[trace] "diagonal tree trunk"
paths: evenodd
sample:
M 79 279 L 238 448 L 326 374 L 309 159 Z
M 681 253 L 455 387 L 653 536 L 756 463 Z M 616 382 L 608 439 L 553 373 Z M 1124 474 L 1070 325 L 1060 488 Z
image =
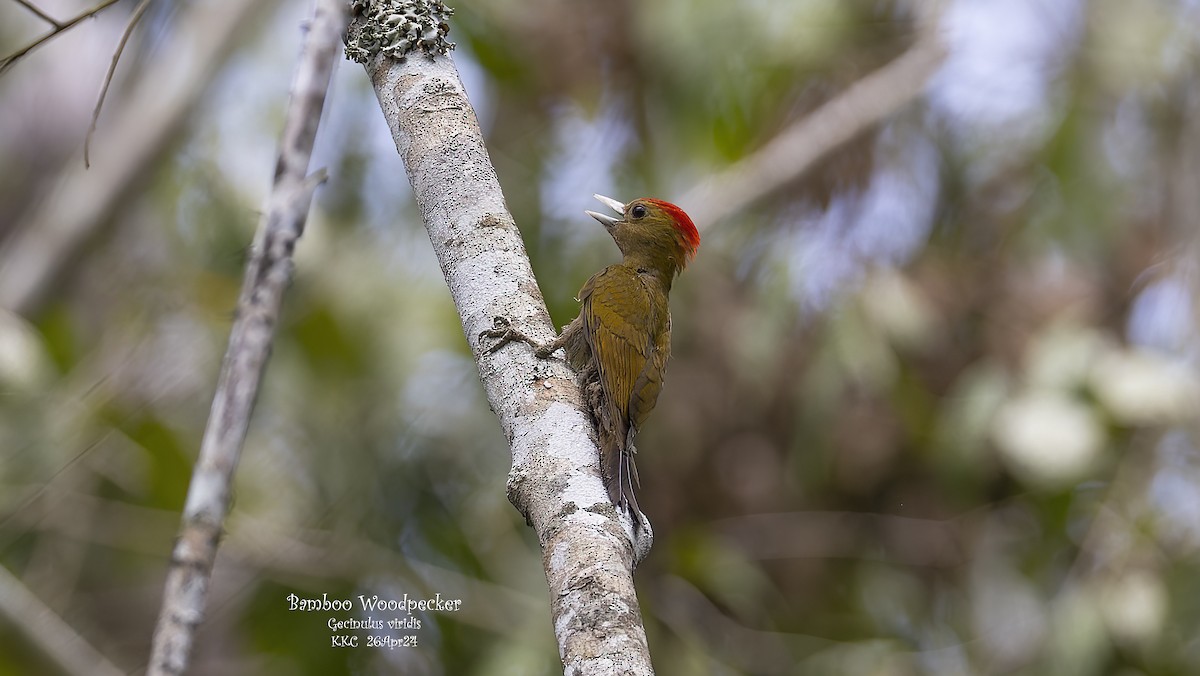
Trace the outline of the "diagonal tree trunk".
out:
M 426 32 L 420 43 L 432 46 L 433 55 L 392 51 L 401 61 L 362 46 L 378 42 L 379 28 L 370 22 L 389 16 L 445 12 L 440 3 L 417 0 L 370 2 L 359 0 L 351 4 L 374 18 L 354 18 L 346 52 L 364 62 L 403 161 L 417 202 L 473 352 L 486 393 L 510 445 L 512 466 L 508 482 L 508 497 L 534 528 L 541 544 L 556 636 L 566 674 L 653 674 L 647 642 L 632 577 L 633 549 L 600 480 L 597 446 L 574 374 L 562 360 L 538 360 L 529 349 L 512 346 L 489 355 L 478 337 L 503 315 L 533 338 L 548 341 L 555 333 L 519 234 L 508 210 L 474 113 L 444 41 L 445 21 L 425 22 L 441 28 L 436 36 Z

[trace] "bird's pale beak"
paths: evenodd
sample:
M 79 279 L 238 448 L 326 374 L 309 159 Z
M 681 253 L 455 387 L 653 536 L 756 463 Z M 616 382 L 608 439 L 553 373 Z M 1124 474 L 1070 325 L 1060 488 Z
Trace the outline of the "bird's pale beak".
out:
M 593 196 L 599 201 L 623 216 L 625 208 L 625 205 L 614 199 L 597 194 Z M 610 228 L 617 223 L 620 219 L 605 215 L 591 211 L 585 211 L 585 213 L 594 218 L 607 228 Z

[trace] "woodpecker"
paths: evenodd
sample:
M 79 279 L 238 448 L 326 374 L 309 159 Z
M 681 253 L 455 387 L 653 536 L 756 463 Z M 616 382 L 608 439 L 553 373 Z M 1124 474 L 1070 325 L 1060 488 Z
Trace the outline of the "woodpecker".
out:
M 622 262 L 604 268 L 586 281 L 578 295 L 580 313 L 551 343 L 539 344 L 515 329 L 508 321 L 497 317 L 496 327 L 481 334 L 501 339 L 488 350 L 492 353 L 514 339 L 530 344 L 539 358 L 548 358 L 558 349 L 565 348 L 568 363 L 576 370 L 598 431 L 602 476 L 611 501 L 619 509 L 629 510 L 635 533 L 648 527 L 633 494 L 639 482 L 634 460 L 634 438 L 653 409 L 663 386 L 665 369 L 671 353 L 671 322 L 668 301 L 673 281 L 694 257 L 700 244 L 700 233 L 685 212 L 675 204 L 652 198 L 641 198 L 625 203 L 597 194 L 593 197 L 616 212 L 620 217 L 585 211 L 606 228 L 622 254 Z

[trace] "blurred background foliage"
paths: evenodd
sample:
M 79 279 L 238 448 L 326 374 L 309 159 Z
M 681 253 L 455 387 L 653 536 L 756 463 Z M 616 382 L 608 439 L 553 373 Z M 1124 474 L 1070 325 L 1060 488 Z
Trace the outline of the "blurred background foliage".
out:
M 705 243 L 674 291 L 674 356 L 658 409 L 640 439 L 641 501 L 656 529 L 656 548 L 635 577 L 659 674 L 1200 674 L 1200 453 L 1197 449 L 1197 217 L 1200 213 L 1200 5 L 1192 0 L 951 0 L 940 19 L 948 56 L 915 103 L 764 200 L 742 204 L 724 221 L 700 223 Z M 538 545 L 503 493 L 509 458 L 369 84 L 360 67 L 340 64 L 313 160 L 330 171 L 297 254 L 296 274 L 247 443 L 192 674 L 559 674 Z M 144 669 L 167 561 L 231 321 L 249 241 L 268 188 L 286 95 L 310 2 L 264 3 L 194 111 L 33 309 L 0 313 L 0 562 L 10 579 L 0 586 L 0 674 L 52 673 L 66 636 L 36 636 L 35 616 L 51 610 L 123 671 Z M 581 282 L 617 256 L 607 235 L 582 214 L 593 193 L 678 199 L 695 184 L 744 157 L 914 43 L 913 6 L 899 0 L 657 0 L 650 2 L 459 0 L 452 23 L 455 56 L 556 324 L 572 319 Z M 91 106 L 131 3 L 120 3 L 28 56 L 0 78 L 0 262 L 46 202 L 66 199 L 58 176 L 77 167 Z M 289 613 L 285 597 L 436 594 L 464 600 L 461 612 L 421 615 L 415 650 L 333 649 L 325 613 Z M 111 97 L 116 100 L 189 29 L 172 3 L 156 3 L 125 54 Z M 46 28 L 16 3 L 0 2 L 0 52 L 10 53 Z M 37 3 L 59 17 L 87 7 L 76 0 Z M 48 611 L 16 604 L 15 588 L 30 591 Z

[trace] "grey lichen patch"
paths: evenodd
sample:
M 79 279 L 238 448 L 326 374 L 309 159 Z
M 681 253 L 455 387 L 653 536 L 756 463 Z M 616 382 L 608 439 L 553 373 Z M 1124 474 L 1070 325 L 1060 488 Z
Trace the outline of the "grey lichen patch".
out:
M 509 221 L 499 214 L 488 212 L 483 215 L 479 220 L 476 227 L 483 228 L 494 228 L 508 226 Z
M 591 506 L 587 507 L 585 511 L 613 518 L 614 522 L 616 517 L 616 510 L 611 502 L 605 502 L 601 503 L 597 503 Z
M 346 57 L 365 65 L 380 52 L 401 62 L 413 51 L 420 50 L 430 56 L 447 53 L 455 44 L 446 40 L 449 29 L 448 19 L 454 11 L 439 0 L 351 0 L 351 22 L 346 38 Z
M 519 280 L 518 287 L 519 291 L 528 297 L 539 299 L 542 298 L 540 289 L 535 278 L 531 278 Z M 550 319 L 547 311 L 545 319 L 548 323 Z
M 526 487 L 530 477 L 526 469 L 514 466 L 509 473 L 506 484 L 506 494 L 509 501 L 525 518 L 527 524 L 532 525 L 528 502 L 528 494 Z

